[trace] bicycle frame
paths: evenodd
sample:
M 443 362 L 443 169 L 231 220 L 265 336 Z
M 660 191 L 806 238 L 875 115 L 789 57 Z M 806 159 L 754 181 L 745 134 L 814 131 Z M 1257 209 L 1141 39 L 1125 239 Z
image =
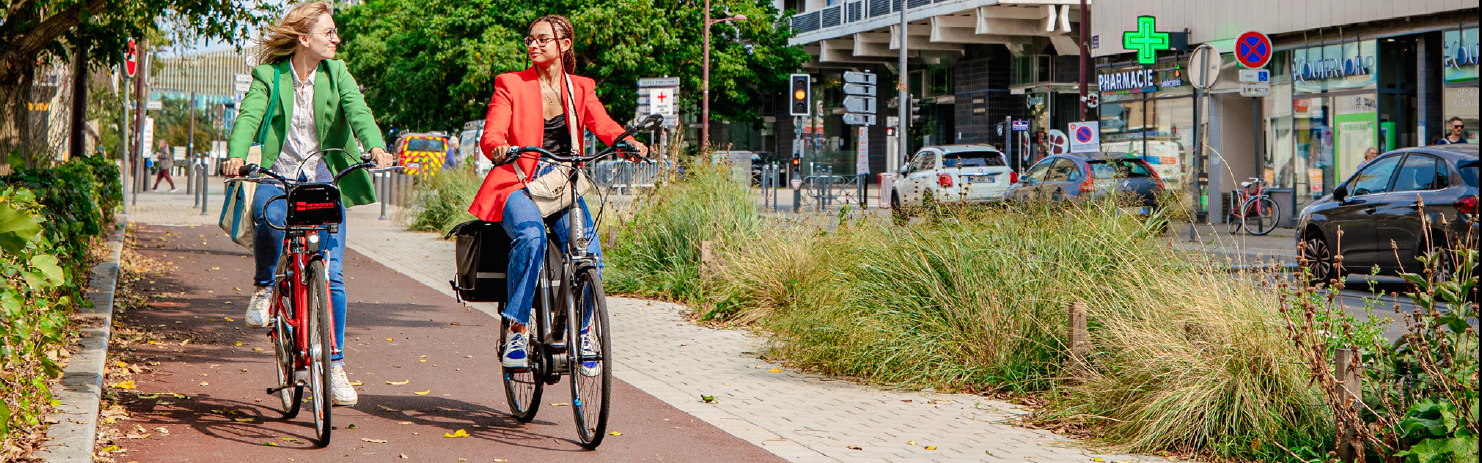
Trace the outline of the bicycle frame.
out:
M 305 230 L 290 226 L 283 240 L 283 253 L 279 263 L 279 278 L 277 284 L 280 291 L 287 289 L 293 305 L 293 314 L 287 314 L 288 309 L 283 306 L 281 297 L 273 300 L 273 315 L 292 315 L 283 319 L 294 331 L 295 369 L 307 368 L 309 359 L 308 301 L 307 271 L 311 262 L 325 260 L 325 250 L 320 249 L 316 240 L 311 241 L 308 237 L 308 233 L 318 233 L 317 227 L 309 227 L 317 230 Z M 331 356 L 342 352 L 342 347 L 335 341 Z M 328 315 L 332 327 L 335 314 L 330 309 Z M 268 335 L 276 337 L 277 333 L 271 330 Z M 326 274 L 323 282 L 328 286 L 329 282 Z M 332 301 L 326 301 L 326 307 L 332 307 Z M 333 296 L 326 286 L 326 294 Z M 284 264 L 290 264 L 285 270 Z

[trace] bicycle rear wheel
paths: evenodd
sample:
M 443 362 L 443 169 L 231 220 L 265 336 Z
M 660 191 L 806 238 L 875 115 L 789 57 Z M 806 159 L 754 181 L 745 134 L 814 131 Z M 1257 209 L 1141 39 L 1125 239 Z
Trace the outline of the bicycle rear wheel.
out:
M 533 354 L 534 350 L 527 343 L 527 368 L 520 369 L 508 368 L 502 368 L 503 383 L 512 416 L 522 422 L 531 422 L 536 415 L 543 392 L 544 382 L 539 378 L 536 366 L 539 359 Z M 501 359 L 510 334 L 510 321 L 502 317 L 501 332 L 498 351 Z M 526 326 L 529 333 L 537 333 L 537 326 L 533 323 Z M 534 337 L 528 335 L 527 340 Z
M 1280 206 L 1268 196 L 1260 196 L 1247 201 L 1242 208 L 1246 213 L 1243 222 L 1243 227 L 1248 234 L 1259 236 L 1269 234 L 1275 227 L 1280 216 Z
M 330 366 L 334 343 L 333 325 L 330 316 L 330 300 L 328 296 L 328 280 L 323 261 L 310 262 L 307 272 L 308 305 L 307 309 L 309 337 L 309 391 L 311 395 L 317 446 L 324 447 L 329 444 L 332 428 L 331 412 L 332 408 Z
M 595 449 L 601 442 L 606 433 L 611 389 L 611 342 L 609 334 L 609 319 L 600 277 L 596 269 L 588 268 L 575 275 L 572 287 L 575 303 L 568 306 L 568 320 L 582 320 L 583 314 L 588 314 L 589 319 L 584 330 L 581 323 L 568 323 L 568 339 L 572 340 L 569 371 L 574 415 L 582 446 L 588 449 Z
M 278 377 L 278 387 L 281 388 L 277 394 L 281 401 L 283 414 L 285 419 L 291 419 L 297 416 L 301 408 L 303 387 L 294 385 L 296 381 L 294 375 L 296 350 L 294 344 L 294 333 L 292 328 L 282 316 L 283 312 L 279 312 L 272 319 L 272 330 L 271 339 L 273 343 Z

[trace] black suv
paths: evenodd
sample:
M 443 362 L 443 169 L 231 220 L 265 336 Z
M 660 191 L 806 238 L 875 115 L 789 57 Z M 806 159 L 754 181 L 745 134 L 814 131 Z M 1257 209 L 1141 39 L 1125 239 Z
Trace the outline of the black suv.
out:
M 1296 240 L 1307 245 L 1300 253 L 1308 260 L 1314 282 L 1334 278 L 1333 265 L 1335 252 L 1343 255 L 1343 268 L 1365 273 L 1376 265 L 1383 273 L 1418 272 L 1420 265 L 1416 258 L 1434 249 L 1447 249 L 1457 245 L 1478 246 L 1478 145 L 1443 145 L 1406 149 L 1386 153 L 1360 167 L 1359 171 L 1324 197 L 1303 209 L 1298 222 Z M 1340 241 L 1337 233 L 1343 231 Z

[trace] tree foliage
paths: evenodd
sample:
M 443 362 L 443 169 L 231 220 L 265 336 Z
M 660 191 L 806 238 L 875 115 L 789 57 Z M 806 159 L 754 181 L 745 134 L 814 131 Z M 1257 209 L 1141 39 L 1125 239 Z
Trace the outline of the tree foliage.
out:
M 354 6 L 340 12 L 337 19 L 344 38 L 340 53 L 359 82 L 367 87 L 367 98 L 383 128 L 430 130 L 458 128 L 466 121 L 484 118 L 493 90 L 493 78 L 501 73 L 524 70 L 529 64 L 522 41 L 530 22 L 544 14 L 561 14 L 570 18 L 575 29 L 576 74 L 596 79 L 598 95 L 616 120 L 630 120 L 636 108 L 636 81 L 644 77 L 677 76 L 681 81 L 681 111 L 697 111 L 700 101 L 702 54 L 701 2 L 676 0 L 383 0 Z M 711 77 L 712 119 L 757 123 L 764 98 L 785 88 L 786 77 L 807 59 L 802 49 L 785 44 L 791 30 L 779 26 L 779 12 L 767 1 L 746 0 L 713 2 L 712 18 L 745 13 L 749 20 L 712 26 Z

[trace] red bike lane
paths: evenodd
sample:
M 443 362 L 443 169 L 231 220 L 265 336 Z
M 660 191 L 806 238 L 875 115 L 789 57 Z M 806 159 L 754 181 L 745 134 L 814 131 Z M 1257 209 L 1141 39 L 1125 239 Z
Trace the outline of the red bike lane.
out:
M 147 297 L 147 308 L 128 311 L 117 318 L 119 327 L 147 332 L 157 340 L 111 344 L 110 360 L 146 369 L 132 376 L 134 389 L 112 388 L 127 416 L 104 412 L 118 421 L 102 426 L 116 430 L 112 443 L 100 443 L 99 448 L 120 447 L 105 455 L 117 462 L 352 461 L 462 461 L 477 462 L 606 461 L 761 462 L 785 460 L 684 413 L 615 378 L 608 435 L 597 451 L 586 451 L 577 444 L 569 386 L 564 382 L 546 388 L 539 413 L 532 423 L 520 423 L 509 416 L 496 353 L 499 321 L 350 250 L 346 252 L 345 272 L 347 296 L 346 365 L 352 383 L 358 381 L 359 403 L 352 407 L 334 407 L 332 444 L 322 449 L 313 446 L 314 429 L 306 407 L 295 419 L 284 420 L 277 397 L 264 394 L 276 381 L 267 331 L 246 328 L 241 319 L 251 290 L 252 259 L 249 251 L 232 243 L 216 228 L 139 225 L 131 248 L 143 256 L 168 265 L 173 269 L 134 284 Z

